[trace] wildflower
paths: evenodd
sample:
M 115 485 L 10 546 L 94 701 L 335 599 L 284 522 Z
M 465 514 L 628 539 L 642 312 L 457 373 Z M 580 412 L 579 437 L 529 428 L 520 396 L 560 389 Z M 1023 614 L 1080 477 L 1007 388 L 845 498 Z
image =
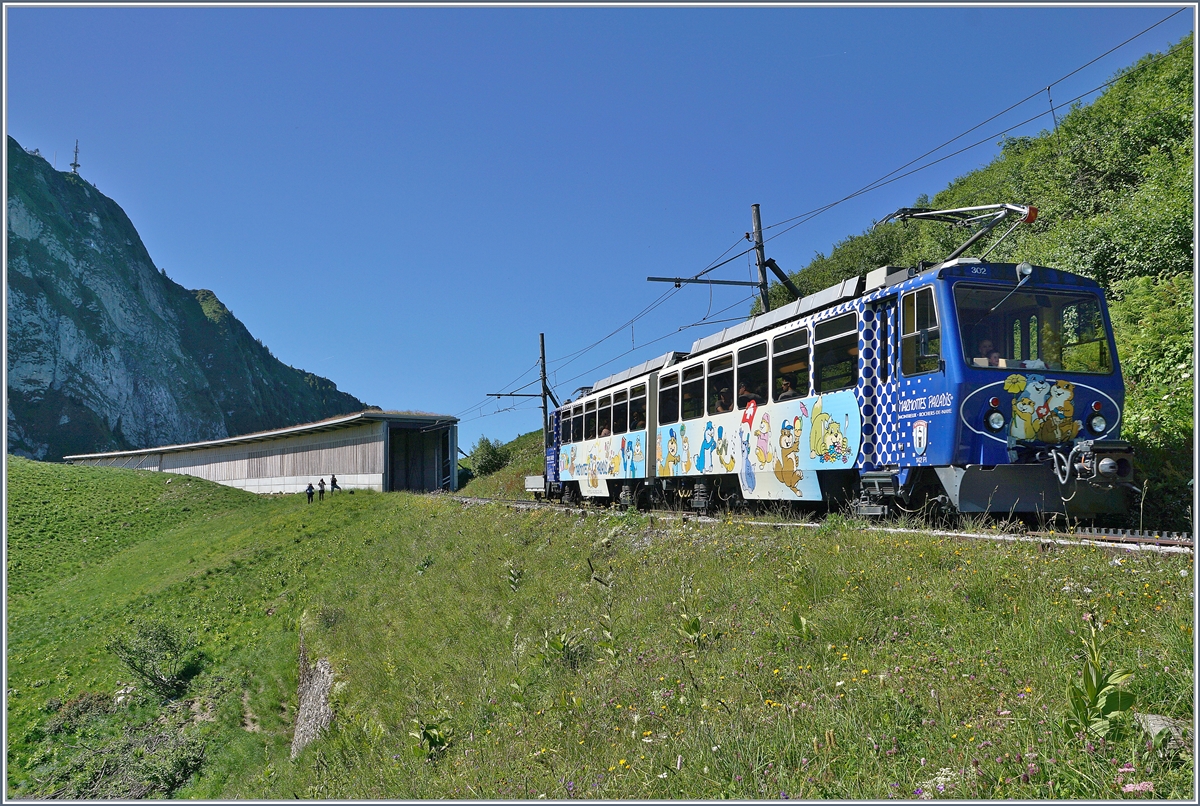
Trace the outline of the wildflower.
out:
M 1122 791 L 1127 793 L 1136 792 L 1154 792 L 1153 782 L 1145 781 L 1134 784 L 1127 784 L 1122 787 Z

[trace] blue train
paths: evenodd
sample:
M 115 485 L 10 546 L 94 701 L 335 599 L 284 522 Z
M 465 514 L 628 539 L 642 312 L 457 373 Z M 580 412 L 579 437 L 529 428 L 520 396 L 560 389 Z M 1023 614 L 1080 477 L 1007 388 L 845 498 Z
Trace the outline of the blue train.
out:
M 1032 222 L 1037 209 L 1013 204 L 944 211 L 908 209 L 888 217 L 970 222 L 1000 212 L 941 264 L 880 268 L 698 340 L 688 353 L 672 352 L 600 380 L 552 413 L 546 453 L 545 495 L 570 501 L 586 498 L 643 506 L 666 500 L 701 510 L 756 501 L 807 502 L 851 507 L 859 514 L 876 515 L 933 504 L 955 511 L 1086 518 L 1124 511 L 1133 471 L 1131 446 L 1120 438 L 1124 388 L 1103 291 L 1093 279 L 1027 263 L 990 263 L 961 253 L 1007 214 Z

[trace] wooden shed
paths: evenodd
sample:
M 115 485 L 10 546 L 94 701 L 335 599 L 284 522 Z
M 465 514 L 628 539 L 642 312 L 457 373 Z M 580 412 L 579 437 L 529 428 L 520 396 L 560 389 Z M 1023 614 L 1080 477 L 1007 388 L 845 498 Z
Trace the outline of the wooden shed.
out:
M 385 491 L 457 490 L 457 418 L 432 414 L 370 410 L 302 425 L 217 440 L 128 451 L 66 456 L 65 461 L 73 464 L 132 468 L 189 475 L 259 493 L 293 493 L 336 475 L 340 488 Z

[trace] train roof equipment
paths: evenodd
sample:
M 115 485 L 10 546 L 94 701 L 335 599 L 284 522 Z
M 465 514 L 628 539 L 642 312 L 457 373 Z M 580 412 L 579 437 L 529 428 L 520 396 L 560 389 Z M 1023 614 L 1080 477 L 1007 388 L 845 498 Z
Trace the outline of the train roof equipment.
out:
M 687 358 L 689 354 L 676 351 L 672 351 L 644 362 L 640 364 L 596 381 L 588 392 L 597 392 L 603 389 L 625 381 L 671 365 Z

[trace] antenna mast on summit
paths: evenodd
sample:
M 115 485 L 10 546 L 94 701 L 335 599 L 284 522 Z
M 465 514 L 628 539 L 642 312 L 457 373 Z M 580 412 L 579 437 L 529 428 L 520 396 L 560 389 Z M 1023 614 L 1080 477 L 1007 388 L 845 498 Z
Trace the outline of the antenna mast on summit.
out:
M 70 164 L 72 168 L 74 174 L 78 174 L 78 168 L 81 166 L 78 162 L 78 153 L 79 149 L 78 144 L 78 140 L 76 140 L 75 148 L 74 153 L 74 161 Z

